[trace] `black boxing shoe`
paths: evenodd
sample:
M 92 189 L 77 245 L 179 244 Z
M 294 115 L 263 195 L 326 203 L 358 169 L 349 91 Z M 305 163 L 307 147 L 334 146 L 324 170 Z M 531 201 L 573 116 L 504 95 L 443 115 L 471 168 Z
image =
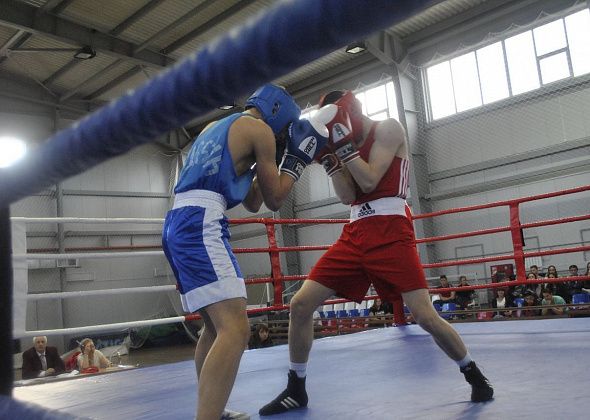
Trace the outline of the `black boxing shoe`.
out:
M 266 416 L 278 414 L 286 412 L 290 410 L 307 407 L 308 397 L 305 388 L 305 384 L 306 378 L 299 378 L 294 370 L 290 370 L 288 376 L 288 383 L 287 387 L 279 396 L 259 410 L 259 415 Z
M 472 360 L 468 365 L 464 366 L 460 370 L 464 375 L 467 382 L 472 385 L 471 402 L 483 402 L 491 400 L 493 397 L 493 388 L 488 380 L 481 372 Z

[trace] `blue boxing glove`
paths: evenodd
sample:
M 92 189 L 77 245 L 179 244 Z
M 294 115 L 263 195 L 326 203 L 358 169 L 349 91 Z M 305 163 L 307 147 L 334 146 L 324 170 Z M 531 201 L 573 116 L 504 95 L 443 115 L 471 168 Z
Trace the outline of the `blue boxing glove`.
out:
M 320 153 L 328 141 L 328 130 L 324 124 L 312 117 L 310 120 L 303 119 L 296 121 L 289 126 L 289 137 L 287 141 L 286 153 L 281 166 L 280 171 L 286 173 L 291 176 L 297 181 L 302 174 L 306 166 L 312 162 Z

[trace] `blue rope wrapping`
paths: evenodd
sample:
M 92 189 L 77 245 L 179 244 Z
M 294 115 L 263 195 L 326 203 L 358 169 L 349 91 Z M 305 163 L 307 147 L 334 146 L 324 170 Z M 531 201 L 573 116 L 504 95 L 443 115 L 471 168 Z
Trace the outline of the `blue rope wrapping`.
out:
M 186 123 L 196 117 L 253 91 L 258 87 L 355 40 L 361 39 L 368 34 L 392 25 L 439 1 L 429 0 L 293 0 L 281 2 L 237 29 L 220 37 L 165 72 L 150 80 L 140 87 L 79 121 L 69 128 L 55 134 L 16 165 L 0 170 L 0 206 L 4 206 L 57 183 L 66 178 L 80 173 L 108 159 L 124 153 Z

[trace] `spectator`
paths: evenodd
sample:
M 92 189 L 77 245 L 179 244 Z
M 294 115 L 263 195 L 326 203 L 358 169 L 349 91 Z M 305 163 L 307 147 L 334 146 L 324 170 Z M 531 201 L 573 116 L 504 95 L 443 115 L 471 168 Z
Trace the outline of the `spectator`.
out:
M 456 292 L 456 300 L 458 305 L 465 309 L 472 303 L 474 294 L 473 289 L 468 291 L 460 291 Z M 466 275 L 461 275 L 459 278 L 459 283 L 458 287 L 463 287 L 470 286 L 467 279 Z
M 565 300 L 561 296 L 557 295 L 553 295 L 552 289 L 547 288 L 542 291 L 543 296 L 542 305 L 562 305 L 566 304 Z M 565 307 L 559 307 L 557 308 L 546 308 L 542 309 L 542 315 L 554 314 L 555 315 L 561 315 L 565 312 Z
M 377 298 L 369 309 L 369 313 L 374 316 L 377 315 L 381 315 L 390 314 L 393 312 L 392 311 L 388 304 L 383 302 L 380 298 Z
M 47 336 L 33 337 L 33 346 L 27 350 L 22 354 L 23 361 L 22 368 L 22 379 L 28 379 L 57 375 L 65 371 L 65 366 L 55 347 L 47 346 Z
M 570 297 L 571 302 L 571 297 L 575 294 L 583 293 L 583 290 L 582 290 L 584 283 L 583 281 L 569 281 L 567 283 L 568 289 L 568 293 Z M 568 267 L 570 277 L 576 277 L 580 276 L 578 273 L 578 269 L 577 265 L 573 264 Z
M 553 265 L 549 265 L 547 268 L 547 273 L 546 277 L 549 277 L 550 274 L 554 274 L 555 278 L 558 278 L 558 273 L 556 268 L 557 267 Z
M 271 336 L 270 338 L 270 333 L 269 328 L 264 324 L 260 323 L 257 324 L 254 332 L 252 334 L 248 346 L 249 349 L 254 349 L 270 347 L 274 345 Z
M 527 285 L 522 285 L 513 286 L 509 287 L 507 295 L 511 297 L 512 300 L 516 298 L 522 298 L 527 289 Z M 510 281 L 515 281 L 517 280 L 515 275 L 512 275 L 508 277 Z
M 513 305 L 512 299 L 506 295 L 505 289 L 500 288 L 495 290 L 496 295 L 492 302 L 492 307 L 496 309 L 503 309 L 512 307 Z M 511 311 L 498 311 L 494 317 L 495 318 L 507 317 L 511 316 Z
M 553 295 L 557 295 L 563 298 L 564 300 L 569 301 L 571 300 L 571 296 L 569 295 L 569 291 L 566 283 L 560 282 L 562 283 L 547 283 L 543 284 L 543 289 L 550 289 Z M 557 272 L 554 266 L 550 266 L 555 270 L 550 271 L 548 270 L 547 278 L 549 279 L 558 278 Z
M 524 294 L 523 297 L 527 295 L 525 294 L 529 291 L 535 294 L 535 298 L 537 299 L 541 296 L 542 284 L 540 283 L 534 284 L 536 283 L 532 283 L 525 286 L 526 289 Z M 527 280 L 536 280 L 539 278 L 538 275 L 531 271 L 532 272 L 529 272 L 527 276 Z
M 583 289 L 582 290 L 587 293 L 590 293 L 590 280 L 586 280 L 583 285 Z M 584 275 L 585 276 L 587 277 L 590 276 L 590 262 L 588 262 L 586 266 L 586 271 Z
M 531 265 L 529 269 L 530 270 L 529 273 L 533 273 L 534 274 L 536 278 L 541 277 L 542 277 L 540 273 L 537 265 Z
M 100 351 L 95 349 L 95 346 L 93 340 L 89 338 L 84 338 L 81 342 L 80 348 L 81 352 L 77 359 L 78 370 L 82 373 L 90 368 L 92 370 L 97 370 L 100 368 L 105 368 L 111 365 L 109 361 Z
M 525 291 L 524 299 L 523 308 L 535 306 L 539 306 L 540 302 L 536 294 L 530 290 Z M 540 309 L 522 309 L 521 316 L 524 317 L 531 317 L 538 316 L 542 313 Z
M 441 305 L 445 303 L 456 303 L 456 292 L 454 291 L 450 292 L 439 292 L 440 298 L 432 303 Z M 449 283 L 446 275 L 440 275 L 440 286 L 437 287 L 437 289 L 453 287 Z

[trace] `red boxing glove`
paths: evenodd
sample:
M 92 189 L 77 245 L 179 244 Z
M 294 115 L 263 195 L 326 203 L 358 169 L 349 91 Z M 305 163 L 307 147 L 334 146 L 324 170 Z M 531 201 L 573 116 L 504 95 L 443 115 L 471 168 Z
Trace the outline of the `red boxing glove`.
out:
M 354 143 L 354 135 L 348 113 L 342 108 L 334 104 L 328 104 L 320 109 L 313 117 L 325 124 L 329 131 L 329 137 L 328 146 L 342 163 L 346 164 L 355 159 L 359 158 L 360 156 Z

